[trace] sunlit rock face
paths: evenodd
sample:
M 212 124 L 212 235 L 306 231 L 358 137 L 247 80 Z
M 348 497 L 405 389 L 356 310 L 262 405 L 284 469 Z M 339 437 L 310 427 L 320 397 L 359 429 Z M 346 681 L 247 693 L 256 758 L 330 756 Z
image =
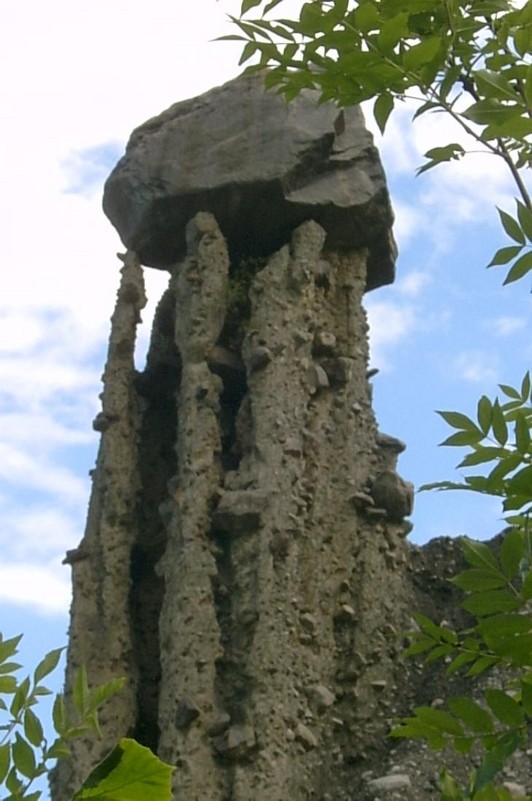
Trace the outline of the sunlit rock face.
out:
M 264 92 L 263 75 L 243 76 L 196 98 L 178 103 L 134 130 L 124 155 L 106 182 L 103 207 L 127 247 L 135 251 L 144 265 L 167 269 L 185 254 L 185 225 L 199 210 L 213 213 L 228 244 L 231 255 L 265 255 L 288 242 L 294 227 L 311 218 L 325 228 L 327 249 L 369 248 L 368 289 L 393 281 L 395 249 L 390 232 L 392 217 L 383 168 L 359 108 L 340 110 L 332 103 L 317 105 L 317 92 L 306 90 L 290 104 L 274 92 Z
M 356 109 L 342 113 L 306 92 L 292 105 L 262 90 L 261 77 L 243 78 L 176 106 L 137 129 L 107 184 L 103 205 L 126 245 L 104 376 L 102 408 L 93 425 L 102 434 L 86 529 L 80 547 L 66 555 L 74 576 L 66 691 L 71 700 L 76 669 L 85 664 L 92 686 L 118 675 L 126 679 L 125 690 L 107 705 L 101 719 L 102 740 L 83 738 L 72 744 L 72 759 L 61 761 L 54 776 L 53 801 L 68 801 L 96 761 L 122 736 L 133 736 L 175 766 L 174 801 L 338 801 L 362 798 L 369 769 L 387 770 L 385 739 L 390 720 L 407 696 L 398 634 L 407 627 L 413 598 L 408 571 L 412 487 L 395 473 L 403 442 L 378 431 L 372 407 L 364 292 L 393 279 L 392 215 L 379 157 Z M 136 330 L 144 304 L 143 265 L 168 269 L 169 282 L 156 311 L 145 369 L 137 371 L 134 361 Z

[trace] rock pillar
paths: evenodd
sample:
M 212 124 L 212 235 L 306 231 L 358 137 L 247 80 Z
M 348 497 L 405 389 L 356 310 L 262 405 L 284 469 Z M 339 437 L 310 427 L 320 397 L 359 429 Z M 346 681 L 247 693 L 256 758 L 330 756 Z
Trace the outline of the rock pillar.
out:
M 87 530 L 79 551 L 69 557 L 74 566 L 74 597 L 66 688 L 78 664 L 85 663 L 92 683 L 112 675 L 125 675 L 128 687 L 103 719 L 104 744 L 79 743 L 74 764 L 58 771 L 54 797 L 62 801 L 83 770 L 115 738 L 134 735 L 175 766 L 175 801 L 294 801 L 347 799 L 367 756 L 384 737 L 397 675 L 397 634 L 405 619 L 400 592 L 413 489 L 394 472 L 402 443 L 378 432 L 371 406 L 364 291 L 393 278 L 394 247 L 390 232 L 391 214 L 380 162 L 357 110 L 345 115 L 305 94 L 293 111 L 275 96 L 264 96 L 258 78 L 238 80 L 201 98 L 178 105 L 138 129 L 106 188 L 105 208 L 142 263 L 170 270 L 170 282 L 157 310 L 146 368 L 136 375 L 131 364 L 134 327 L 143 292 L 121 289 L 113 326 L 102 411 L 96 422 L 103 433 Z M 129 309 L 128 335 L 117 334 L 123 309 Z M 124 269 L 140 270 L 131 252 Z M 119 355 L 128 368 L 118 373 Z

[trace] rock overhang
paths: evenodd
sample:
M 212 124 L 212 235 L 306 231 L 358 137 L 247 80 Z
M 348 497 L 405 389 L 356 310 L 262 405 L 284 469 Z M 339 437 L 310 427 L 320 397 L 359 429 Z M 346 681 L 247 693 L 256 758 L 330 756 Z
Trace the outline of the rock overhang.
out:
M 131 135 L 124 157 L 119 161 L 105 184 L 103 208 L 127 248 L 135 250 L 144 265 L 167 270 L 186 253 L 185 226 L 198 211 L 209 211 L 216 217 L 233 257 L 263 255 L 288 242 L 295 227 L 312 218 L 327 231 L 326 248 L 338 250 L 369 248 L 367 290 L 393 281 L 396 250 L 391 230 L 393 218 L 383 167 L 359 107 L 341 110 L 331 103 L 318 104 L 317 92 L 306 90 L 288 105 L 280 95 L 264 91 L 262 73 L 239 77 L 196 98 L 180 102 L 138 127 Z

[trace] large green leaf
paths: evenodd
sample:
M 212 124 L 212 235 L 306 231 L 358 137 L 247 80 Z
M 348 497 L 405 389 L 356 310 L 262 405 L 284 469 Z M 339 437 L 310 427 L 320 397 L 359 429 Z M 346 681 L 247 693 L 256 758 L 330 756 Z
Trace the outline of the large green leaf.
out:
M 471 698 L 464 696 L 463 697 L 451 698 L 449 701 L 449 706 L 454 715 L 461 719 L 468 728 L 473 732 L 483 734 L 487 734 L 493 731 L 493 721 L 491 716 L 477 703 Z
M 80 801 L 84 799 L 97 799 L 101 801 L 170 801 L 173 767 L 161 761 L 147 748 L 128 738 L 124 738 L 102 762 L 93 770 L 80 789 L 74 796 L 73 801 Z
M 488 688 L 484 694 L 487 702 L 492 712 L 501 723 L 511 728 L 517 728 L 523 726 L 525 719 L 525 715 L 523 709 L 515 699 L 502 690 L 495 688 Z

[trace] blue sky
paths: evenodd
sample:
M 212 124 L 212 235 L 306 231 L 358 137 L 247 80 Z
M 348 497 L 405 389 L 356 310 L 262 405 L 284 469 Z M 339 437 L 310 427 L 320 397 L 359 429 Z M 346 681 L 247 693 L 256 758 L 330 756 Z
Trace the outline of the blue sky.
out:
M 114 254 L 123 248 L 100 209 L 102 184 L 135 126 L 179 100 L 198 94 L 237 75 L 238 46 L 208 41 L 228 31 L 224 14 L 237 11 L 237 0 L 153 1 L 150 5 L 122 0 L 28 2 L 0 7 L 0 68 L 10 78 L 3 97 L 4 124 L 0 133 L 1 198 L 3 283 L 0 298 L 0 515 L 0 629 L 7 637 L 25 631 L 24 657 L 31 664 L 47 649 L 65 644 L 70 587 L 69 569 L 60 563 L 66 549 L 75 547 L 82 535 L 89 492 L 88 471 L 93 467 L 98 441 L 90 425 L 99 407 L 100 378 L 120 265 Z M 425 118 L 412 127 L 411 109 L 404 105 L 392 119 L 384 140 L 377 136 L 397 217 L 396 234 L 400 250 L 397 283 L 367 295 L 373 364 L 381 370 L 374 380 L 374 405 L 382 429 L 409 444 L 400 462 L 400 473 L 415 483 L 457 477 L 454 467 L 461 455 L 453 449 L 437 448 L 448 432 L 434 409 L 455 409 L 473 414 L 480 394 L 494 395 L 498 382 L 518 383 L 532 361 L 530 322 L 532 299 L 527 281 L 502 289 L 503 268 L 484 269 L 492 254 L 504 242 L 494 204 L 513 210 L 511 182 L 493 157 L 477 155 L 414 179 L 423 151 L 458 138 L 441 116 Z M 413 540 L 419 543 L 438 535 L 490 537 L 501 528 L 499 505 L 490 499 L 431 493 L 417 497 Z M 154 307 L 164 286 L 162 274 L 147 270 L 149 301 L 139 345 L 139 367 Z

